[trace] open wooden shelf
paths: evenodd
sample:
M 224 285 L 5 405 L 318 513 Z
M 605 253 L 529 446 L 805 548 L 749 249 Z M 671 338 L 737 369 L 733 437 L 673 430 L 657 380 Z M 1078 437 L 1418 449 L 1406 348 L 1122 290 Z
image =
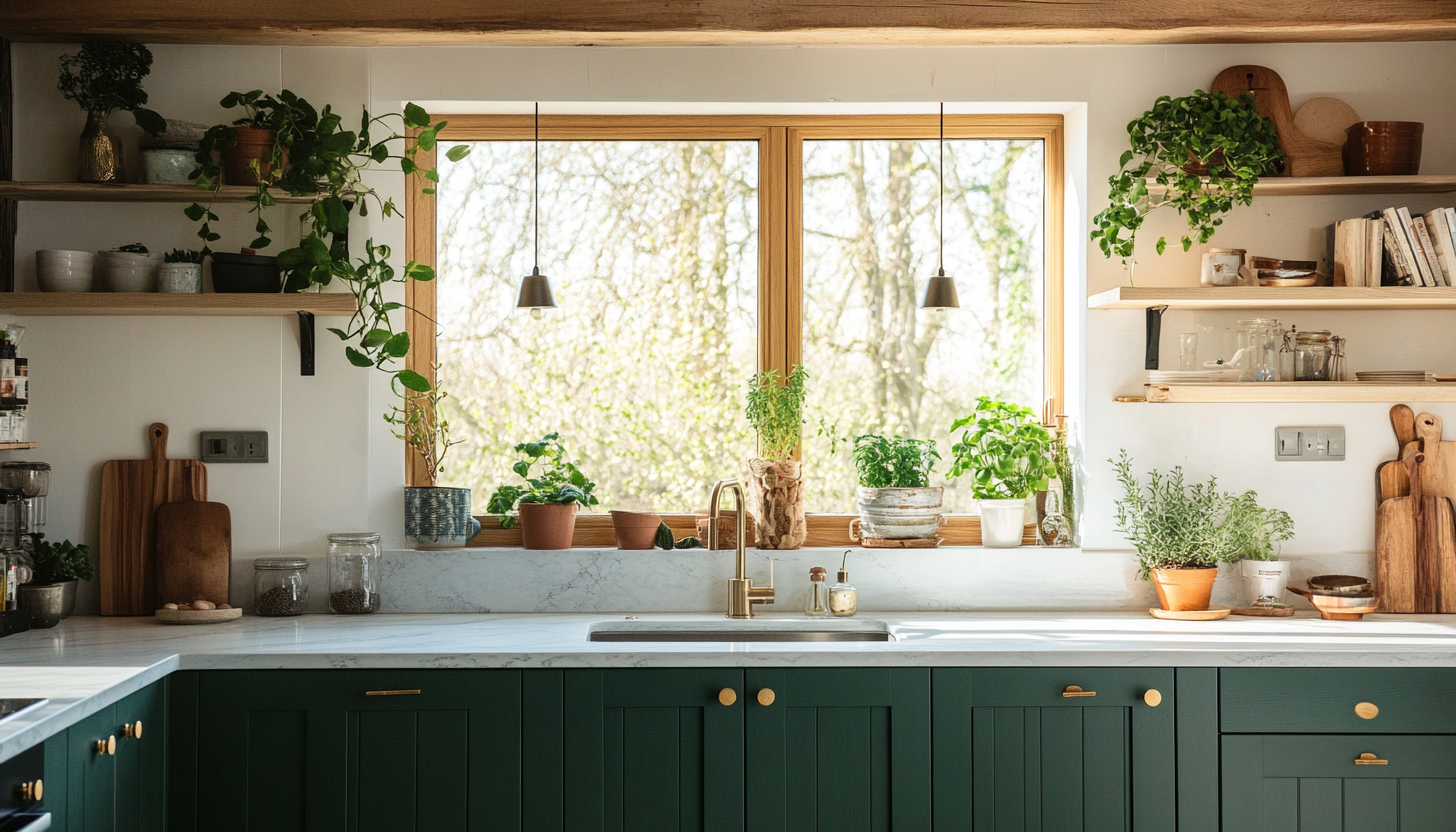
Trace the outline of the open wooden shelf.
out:
M 351 293 L 290 293 L 286 294 L 224 293 L 194 294 L 132 293 L 28 293 L 0 293 L 0 310 L 7 314 L 47 316 L 290 316 L 298 312 L 310 312 L 317 316 L 351 316 L 358 307 Z
M 1247 287 L 1199 287 L 1121 287 L 1092 295 L 1088 299 L 1088 309 L 1139 309 L 1163 305 L 1173 308 L 1202 309 L 1456 309 L 1456 287 L 1323 287 L 1281 288 Z
M 0 442 L 0 451 L 27 450 L 36 448 L 38 444 L 31 442 Z
M 1419 402 L 1456 402 L 1456 383 L 1382 384 L 1350 382 L 1263 382 L 1257 383 L 1150 384 L 1145 386 L 1146 401 L 1156 403 L 1289 403 L 1312 402 L 1370 403 Z
M 1436 175 L 1390 176 L 1292 177 L 1263 177 L 1254 187 L 1255 196 L 1288 196 L 1434 193 L 1456 192 L 1456 175 L 1442 174 Z M 1165 187 L 1149 182 L 1149 194 L 1163 195 Z
M 191 185 L 101 184 L 88 183 L 0 181 L 0 197 L 24 201 L 117 202 L 203 203 L 212 202 L 243 202 L 256 191 L 250 186 L 222 186 L 216 193 Z M 306 203 L 314 201 L 314 196 L 293 197 L 274 188 L 272 195 L 277 203 Z

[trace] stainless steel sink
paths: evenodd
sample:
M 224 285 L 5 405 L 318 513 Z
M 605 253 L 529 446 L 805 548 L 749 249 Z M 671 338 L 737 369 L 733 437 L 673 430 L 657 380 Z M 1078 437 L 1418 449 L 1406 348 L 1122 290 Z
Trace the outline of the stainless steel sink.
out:
M 589 640 L 595 642 L 886 642 L 895 640 L 887 626 L 877 621 L 848 622 L 797 620 L 695 620 L 691 621 L 652 619 L 615 622 L 601 622 L 592 625 L 589 631 Z

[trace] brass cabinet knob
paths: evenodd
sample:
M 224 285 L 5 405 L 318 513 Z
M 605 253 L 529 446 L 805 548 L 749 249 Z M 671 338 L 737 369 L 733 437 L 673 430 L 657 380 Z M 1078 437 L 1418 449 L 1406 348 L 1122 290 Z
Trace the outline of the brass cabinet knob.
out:
M 1354 760 L 1354 764 L 1358 766 L 1367 765 L 1388 765 L 1388 760 L 1378 758 L 1374 753 L 1366 752 L 1361 754 Z
M 141 738 L 143 729 L 142 722 L 139 720 L 134 723 L 123 725 L 123 733 L 126 738 Z
M 757 695 L 757 700 L 761 706 L 771 706 L 775 700 L 776 696 L 773 690 L 768 688 L 764 688 L 759 691 Z
M 104 740 L 97 740 L 95 746 L 96 752 L 101 755 L 114 755 L 116 747 L 116 737 L 113 735 Z
M 43 784 L 42 780 L 38 779 L 31 782 L 22 783 L 19 788 L 19 795 L 21 800 L 25 802 L 40 802 L 43 798 Z
M 1061 695 L 1064 698 L 1094 697 L 1098 694 L 1094 691 L 1084 691 L 1080 686 L 1074 685 L 1070 685 L 1065 688 Z
M 1144 693 L 1143 698 L 1144 702 L 1150 707 L 1156 707 L 1160 705 L 1163 698 L 1161 693 L 1155 689 L 1149 689 Z
M 1363 719 L 1368 720 L 1376 718 L 1379 714 L 1379 709 L 1374 703 L 1368 702 L 1359 702 L 1354 709 L 1356 715 Z
M 737 699 L 736 691 L 732 688 L 723 688 L 718 695 L 718 701 L 724 706 L 730 706 L 736 703 Z

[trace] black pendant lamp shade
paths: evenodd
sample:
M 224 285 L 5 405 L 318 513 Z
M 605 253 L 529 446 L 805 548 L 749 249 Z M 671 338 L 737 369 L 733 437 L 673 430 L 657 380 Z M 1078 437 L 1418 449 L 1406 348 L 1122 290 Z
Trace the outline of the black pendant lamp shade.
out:
M 920 309 L 950 309 L 959 308 L 958 296 L 954 279 L 945 273 L 943 260 L 944 236 L 944 108 L 943 101 L 940 106 L 939 141 L 940 164 L 938 170 L 939 199 L 938 220 L 940 229 L 939 240 L 938 269 L 936 275 L 931 277 L 927 283 Z
M 534 318 L 540 318 L 546 309 L 556 308 L 554 297 L 548 277 L 540 272 L 539 261 L 539 102 L 535 108 L 535 122 L 533 146 L 534 156 L 533 187 L 534 263 L 532 274 L 524 278 L 518 296 L 517 309 L 528 310 Z

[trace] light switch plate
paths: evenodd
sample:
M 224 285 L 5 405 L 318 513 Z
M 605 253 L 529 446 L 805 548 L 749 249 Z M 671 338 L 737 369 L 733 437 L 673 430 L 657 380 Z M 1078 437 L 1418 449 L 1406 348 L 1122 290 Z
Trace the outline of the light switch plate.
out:
M 1344 461 L 1346 447 L 1344 426 L 1276 426 L 1275 439 L 1276 461 Z
M 268 436 L 266 431 L 203 431 L 201 435 L 201 458 L 203 462 L 224 463 L 240 462 L 257 463 L 266 463 L 268 459 Z

